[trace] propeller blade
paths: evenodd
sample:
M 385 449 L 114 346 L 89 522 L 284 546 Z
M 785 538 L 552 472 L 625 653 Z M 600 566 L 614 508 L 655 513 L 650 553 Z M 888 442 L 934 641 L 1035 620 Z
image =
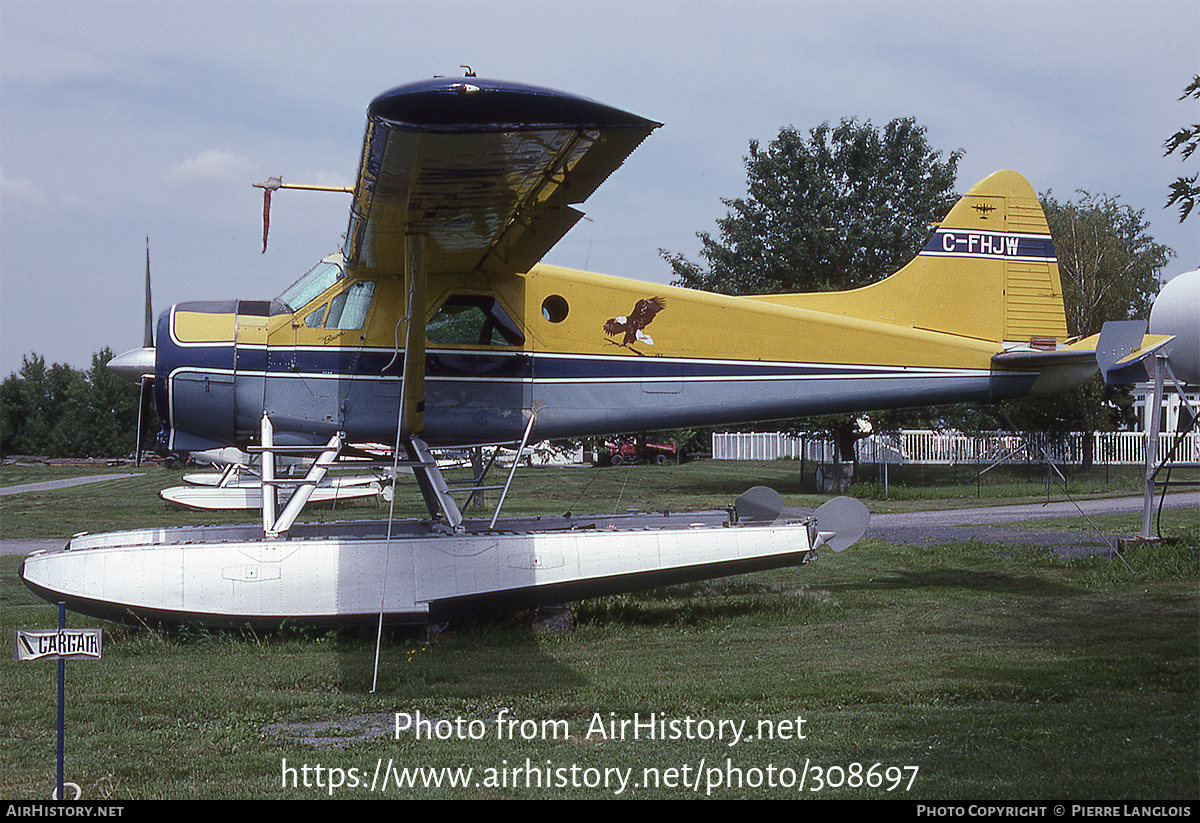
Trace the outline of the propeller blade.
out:
M 144 336 L 143 347 L 149 348 L 153 348 L 154 344 L 154 321 L 152 309 L 151 292 L 150 258 L 149 251 L 149 240 L 147 236 L 146 241 L 145 291 L 145 307 Z

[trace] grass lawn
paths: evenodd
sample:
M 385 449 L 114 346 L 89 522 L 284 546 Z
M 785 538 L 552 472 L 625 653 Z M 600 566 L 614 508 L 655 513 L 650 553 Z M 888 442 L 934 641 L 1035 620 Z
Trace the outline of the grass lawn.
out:
M 455 626 L 431 637 L 386 636 L 373 692 L 374 631 L 318 633 L 299 627 L 272 634 L 167 634 L 105 625 L 103 661 L 68 663 L 66 776 L 89 799 L 184 798 L 589 798 L 623 797 L 1169 800 L 1200 797 L 1200 529 L 1185 521 L 1176 542 L 1109 558 L 1062 559 L 1034 548 L 965 543 L 915 548 L 869 539 L 838 555 L 826 553 L 810 566 L 575 604 L 576 631 L 551 635 L 533 630 L 525 616 Z M 825 499 L 788 486 L 799 466 L 783 462 L 521 472 L 506 513 L 717 508 L 751 484 L 776 485 L 789 505 L 815 505 Z M 178 473 L 154 469 L 134 478 L 58 491 L 0 497 L 0 536 L 67 536 L 74 532 L 214 519 L 165 510 L 154 491 L 179 482 Z M 6 662 L 1 720 L 0 796 L 47 799 L 55 777 L 55 665 Z M 16 576 L 19 557 L 0 557 L 0 629 L 52 627 L 56 610 L 28 594 Z M 975 504 L 972 487 L 957 487 L 965 497 L 907 492 L 913 507 Z M 0 485 L 37 481 L 37 470 L 3 468 Z M 359 506 L 336 516 L 380 516 L 382 509 Z M 1014 488 L 997 503 L 1029 496 L 1026 488 Z M 71 615 L 69 625 L 101 625 Z

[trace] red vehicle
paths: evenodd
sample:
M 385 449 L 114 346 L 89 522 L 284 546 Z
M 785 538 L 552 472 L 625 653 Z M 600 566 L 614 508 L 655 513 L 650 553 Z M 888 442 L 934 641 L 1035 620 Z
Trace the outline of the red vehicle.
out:
M 607 463 L 616 466 L 632 461 L 643 460 L 659 465 L 664 465 L 670 460 L 678 460 L 678 454 L 677 444 L 673 442 L 664 443 L 647 441 L 640 448 L 634 439 L 625 439 L 618 441 L 606 441 L 604 445 L 605 450 L 601 457 L 601 464 Z

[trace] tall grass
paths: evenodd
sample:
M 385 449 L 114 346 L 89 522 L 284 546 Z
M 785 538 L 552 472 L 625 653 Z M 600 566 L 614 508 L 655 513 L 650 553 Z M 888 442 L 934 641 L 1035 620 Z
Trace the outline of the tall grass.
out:
M 105 625 L 104 660 L 67 665 L 67 777 L 90 799 L 179 798 L 318 798 L 332 795 L 327 782 L 285 786 L 283 763 L 372 772 L 377 764 L 474 769 L 475 781 L 461 788 L 340 787 L 332 797 L 600 798 L 617 796 L 611 787 L 542 785 L 517 779 L 517 768 L 629 769 L 639 782 L 621 797 L 777 797 L 1009 800 L 1039 798 L 1167 800 L 1200 796 L 1200 592 L 1196 533 L 1181 529 L 1176 542 L 1106 557 L 1065 560 L 1049 551 L 976 542 L 907 547 L 868 538 L 842 554 L 823 553 L 811 566 L 576 603 L 576 629 L 566 633 L 540 633 L 524 614 L 454 625 L 431 634 L 390 633 L 383 644 L 376 691 L 371 692 L 375 650 L 373 626 L 338 633 L 294 627 L 271 633 L 167 634 Z M 54 665 L 4 662 L 0 796 L 46 799 L 54 779 Z M 744 722 L 798 733 L 751 740 L 607 738 L 591 733 L 594 723 L 649 717 Z M 701 471 L 639 468 L 623 485 L 650 500 L 652 482 L 693 508 L 754 480 L 778 478 L 780 467 L 739 465 L 735 481 Z M 56 610 L 27 593 L 15 575 L 19 557 L 0 558 L 0 631 L 54 626 Z M 57 504 L 69 530 L 89 518 L 109 525 L 145 514 L 121 509 L 120 494 L 97 487 Z M 420 739 L 395 732 L 396 714 L 481 724 L 492 732 L 479 739 Z M 547 477 L 548 511 L 584 488 L 621 476 L 572 468 Z M 849 784 L 853 766 L 916 767 L 911 786 Z M 529 737 L 493 733 L 504 716 L 539 730 Z M 766 784 L 766 775 L 795 774 L 809 763 L 807 786 Z M 34 528 L 6 497 L 3 530 Z M 815 765 L 841 781 L 815 791 Z M 648 786 L 649 769 L 681 778 Z M 698 787 L 682 784 L 683 773 L 704 778 Z M 98 625 L 72 615 L 70 625 Z

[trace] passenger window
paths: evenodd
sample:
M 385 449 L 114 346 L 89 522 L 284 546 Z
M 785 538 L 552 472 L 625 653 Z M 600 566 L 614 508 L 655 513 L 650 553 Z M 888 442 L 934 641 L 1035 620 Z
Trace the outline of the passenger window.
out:
M 446 300 L 426 325 L 426 337 L 430 344 L 493 346 L 521 346 L 525 341 L 523 334 L 495 299 L 487 296 L 469 295 L 455 295 Z

